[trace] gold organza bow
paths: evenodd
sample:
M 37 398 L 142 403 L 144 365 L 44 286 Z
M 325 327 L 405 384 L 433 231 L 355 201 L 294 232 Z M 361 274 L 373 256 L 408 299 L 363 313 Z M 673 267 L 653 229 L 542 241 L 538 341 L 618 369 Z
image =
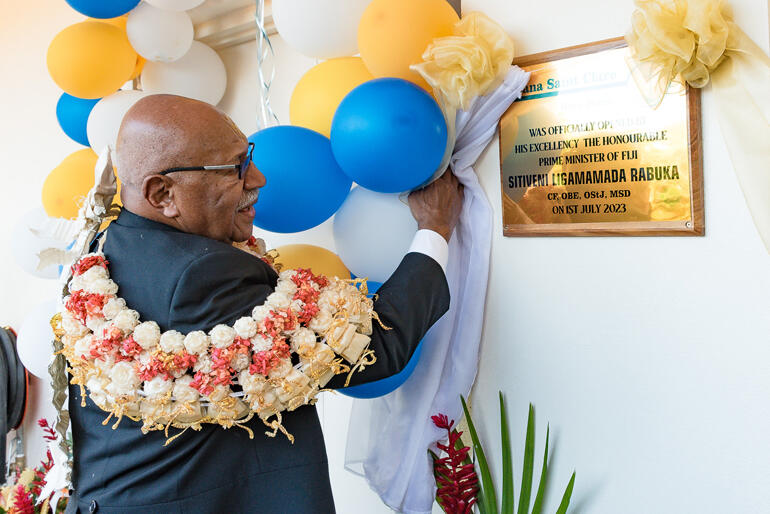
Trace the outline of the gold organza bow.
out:
M 637 9 L 632 15 L 632 29 L 626 36 L 635 66 L 634 71 L 640 74 L 643 80 L 640 86 L 647 102 L 653 107 L 658 106 L 671 83 L 678 75 L 692 87 L 701 88 L 708 84 L 711 74 L 725 57 L 725 51 L 738 50 L 739 30 L 733 22 L 731 7 L 722 0 L 685 0 L 636 0 Z
M 434 90 L 440 91 L 446 102 L 456 109 L 467 109 L 473 99 L 488 92 L 501 83 L 512 62 L 514 49 L 512 41 L 503 28 L 482 13 L 473 12 L 466 15 L 455 25 L 454 35 L 435 39 L 428 47 L 422 57 L 424 62 L 410 67 L 421 74 Z
M 671 82 L 679 76 L 692 87 L 699 88 L 711 83 L 720 128 L 728 149 L 733 166 L 755 224 L 768 252 L 770 252 L 770 172 L 767 167 L 770 156 L 770 58 L 733 21 L 731 9 L 725 0 L 659 0 L 636 0 L 637 9 L 632 16 L 632 30 L 625 36 L 630 48 L 630 64 L 632 73 L 645 99 L 654 108 L 661 102 Z

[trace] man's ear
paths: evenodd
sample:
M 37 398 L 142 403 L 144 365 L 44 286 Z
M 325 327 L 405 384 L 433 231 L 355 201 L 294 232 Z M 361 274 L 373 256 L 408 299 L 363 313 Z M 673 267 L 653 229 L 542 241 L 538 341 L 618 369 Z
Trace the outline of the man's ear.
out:
M 180 214 L 174 200 L 174 193 L 170 179 L 160 175 L 151 175 L 144 178 L 142 186 L 142 195 L 150 206 L 159 211 L 167 218 L 175 218 Z

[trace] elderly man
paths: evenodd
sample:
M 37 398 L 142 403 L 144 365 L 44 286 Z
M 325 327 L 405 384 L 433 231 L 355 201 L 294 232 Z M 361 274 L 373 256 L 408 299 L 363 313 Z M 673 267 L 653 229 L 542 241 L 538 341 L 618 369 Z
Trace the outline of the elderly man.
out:
M 169 95 L 153 95 L 140 100 L 125 116 L 117 142 L 117 168 L 122 184 L 123 211 L 106 232 L 105 253 L 122 298 L 146 320 L 155 320 L 162 330 L 209 330 L 219 323 L 230 324 L 263 302 L 276 285 L 277 273 L 260 259 L 231 246 L 252 236 L 253 205 L 266 179 L 249 159 L 247 139 L 226 115 L 206 103 Z M 141 433 L 140 424 L 125 419 L 116 430 L 102 424 L 104 413 L 88 399 L 82 408 L 79 388 L 69 387 L 74 446 L 73 495 L 67 512 L 264 513 L 334 513 L 324 441 L 315 407 L 308 405 L 284 414 L 283 424 L 295 437 L 294 445 L 282 437 L 268 438 L 259 420 L 248 422 L 256 437 L 249 439 L 246 431 L 205 424 L 200 432 L 188 431 L 166 446 L 163 432 Z M 449 308 L 449 292 L 444 273 L 448 241 L 459 216 L 462 200 L 462 188 L 450 174 L 408 198 L 419 229 L 411 249 L 391 278 L 381 287 L 374 308 L 390 331 L 375 326 L 370 345 L 378 360 L 353 378 L 352 385 L 385 378 L 402 370 L 425 333 Z M 326 387 L 341 388 L 345 377 L 337 375 Z M 228 169 L 204 170 L 209 165 L 233 165 Z

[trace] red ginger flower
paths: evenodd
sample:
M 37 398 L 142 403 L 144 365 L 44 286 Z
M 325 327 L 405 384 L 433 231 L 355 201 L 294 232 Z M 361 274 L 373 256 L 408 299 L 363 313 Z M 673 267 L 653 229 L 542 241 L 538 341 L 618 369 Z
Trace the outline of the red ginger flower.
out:
M 72 274 L 75 276 L 81 275 L 94 266 L 100 266 L 106 269 L 109 262 L 102 256 L 98 255 L 91 255 L 82 258 L 75 263 L 71 268 Z
M 434 457 L 434 472 L 438 488 L 437 497 L 439 503 L 447 514 L 469 514 L 473 511 L 472 507 L 476 502 L 476 497 L 479 490 L 478 479 L 473 464 L 467 462 L 470 447 L 457 448 L 457 443 L 463 433 L 452 429 L 455 420 L 450 421 L 446 415 L 440 414 L 431 417 L 434 425 L 447 431 L 448 437 L 448 445 L 437 444 L 438 448 L 447 454 L 442 458 Z
M 16 486 L 15 491 L 13 506 L 12 510 L 14 514 L 34 514 L 35 510 L 33 501 L 30 492 L 26 489 L 24 485 L 20 484 Z
M 39 426 L 40 426 L 44 433 L 44 438 L 48 441 L 54 441 L 57 439 L 57 435 L 54 429 L 50 426 L 48 421 L 44 418 L 40 418 L 37 422 Z

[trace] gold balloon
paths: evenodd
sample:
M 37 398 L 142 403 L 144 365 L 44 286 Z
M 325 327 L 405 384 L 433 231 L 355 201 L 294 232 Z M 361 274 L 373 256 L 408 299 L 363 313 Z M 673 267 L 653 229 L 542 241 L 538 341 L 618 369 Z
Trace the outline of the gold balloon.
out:
M 94 184 L 94 170 L 98 157 L 91 149 L 87 148 L 74 152 L 63 160 L 57 167 L 53 169 L 44 182 L 42 190 L 42 203 L 48 216 L 71 219 L 77 216 L 80 205 Z
M 128 14 L 119 17 L 106 19 L 90 18 L 87 20 L 105 23 L 109 24 L 118 28 L 125 33 L 126 31 L 126 27 Z M 137 53 L 137 57 L 135 67 L 133 72 L 129 79 L 132 80 L 138 77 L 141 73 L 146 62 L 146 59 Z
M 343 57 L 324 61 L 310 69 L 298 82 L 292 94 L 290 101 L 290 118 L 291 124 L 308 128 L 329 137 L 333 116 L 342 99 L 355 87 L 374 78 L 368 70 L 360 57 Z
M 277 263 L 282 265 L 284 269 L 310 268 L 313 273 L 323 275 L 328 277 L 335 276 L 342 279 L 350 279 L 351 276 L 349 271 L 336 254 L 324 248 L 312 245 L 304 244 L 292 244 L 279 247 L 276 250 L 278 253 Z
M 59 87 L 70 95 L 80 98 L 94 99 L 101 98 L 117 91 L 133 74 L 137 65 L 137 55 L 129 43 L 126 33 L 116 26 L 107 23 L 92 21 L 86 21 L 69 26 L 61 31 L 50 44 L 47 55 L 47 64 L 50 75 Z
M 408 66 L 421 62 L 423 54 L 433 39 L 452 35 L 454 26 L 459 20 L 458 15 L 446 0 L 373 0 L 366 9 L 359 24 L 358 35 L 358 43 L 360 54 L 369 71 L 376 77 L 396 77 L 408 80 L 428 90 L 429 86 L 419 74 L 410 70 Z

